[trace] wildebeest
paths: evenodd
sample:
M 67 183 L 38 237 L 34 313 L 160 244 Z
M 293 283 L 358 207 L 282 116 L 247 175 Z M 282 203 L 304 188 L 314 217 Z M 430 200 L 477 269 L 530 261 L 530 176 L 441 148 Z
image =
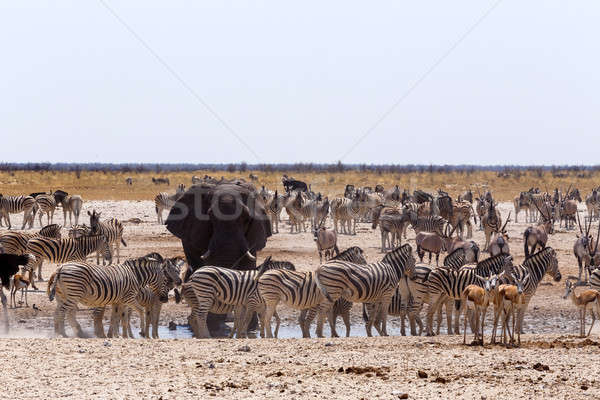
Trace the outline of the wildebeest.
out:
M 302 181 L 296 180 L 292 178 L 288 178 L 285 174 L 282 179 L 282 181 L 284 188 L 286 192 L 295 191 L 309 192 L 308 191 L 308 187 L 306 183 Z
M 169 178 L 158 178 L 152 177 L 152 182 L 156 185 L 163 184 L 170 185 L 170 181 Z

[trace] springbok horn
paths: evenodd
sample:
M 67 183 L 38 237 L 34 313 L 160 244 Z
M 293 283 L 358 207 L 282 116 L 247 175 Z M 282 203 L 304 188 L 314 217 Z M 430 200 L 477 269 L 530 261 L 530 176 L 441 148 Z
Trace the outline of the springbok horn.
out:
M 506 220 L 503 226 L 502 227 L 500 232 L 504 232 L 507 225 L 510 220 L 510 216 L 512 211 L 510 211 Z
M 583 236 L 583 232 L 580 222 L 579 212 L 577 212 L 577 220 L 580 231 L 580 232 Z M 586 229 L 587 227 L 587 221 L 585 221 L 586 225 Z M 587 234 L 587 228 L 586 230 L 586 236 Z
M 251 254 L 250 250 L 249 249 L 246 253 L 246 255 L 250 260 L 255 261 L 256 259 L 256 257 Z

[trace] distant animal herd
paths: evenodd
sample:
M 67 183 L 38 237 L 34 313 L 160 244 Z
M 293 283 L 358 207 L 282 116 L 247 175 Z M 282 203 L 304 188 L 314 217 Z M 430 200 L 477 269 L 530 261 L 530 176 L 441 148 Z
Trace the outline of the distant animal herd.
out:
M 138 314 L 143 337 L 156 337 L 161 307 L 173 289 L 177 301 L 183 300 L 190 307 L 189 324 L 196 338 L 211 338 L 210 315 L 234 314 L 234 323 L 229 336 L 245 337 L 253 326 L 252 318 L 256 314 L 261 337 L 277 337 L 279 328 L 277 306 L 281 303 L 300 311 L 299 326 L 303 337 L 310 337 L 311 324 L 316 317 L 316 336 L 321 336 L 327 318 L 332 336 L 337 336 L 335 321 L 341 315 L 350 336 L 350 311 L 354 303 L 362 303 L 367 336 L 371 336 L 373 327 L 381 335 L 387 335 L 387 315 L 400 316 L 402 335 L 406 334 L 405 320 L 408 316 L 411 335 L 439 335 L 444 308 L 448 333 L 460 333 L 459 319 L 463 313 L 463 335 L 466 343 L 467 321 L 477 343 L 484 343 L 483 333 L 488 306 L 493 305 L 492 342 L 496 342 L 497 325 L 501 327 L 501 341 L 507 345 L 519 345 L 524 315 L 543 277 L 547 274 L 557 282 L 562 279 L 556 251 L 547 244 L 557 225 L 575 233 L 573 251 L 579 267 L 578 281 L 566 280 L 565 295 L 578 308 L 581 336 L 591 334 L 585 327 L 587 309 L 592 309 L 593 323 L 600 312 L 600 228 L 594 236 L 592 226 L 600 213 L 599 187 L 582 199 L 578 189 L 543 191 L 533 187 L 514 196 L 514 220 L 523 214 L 528 225 L 523 232 L 525 261 L 515 266 L 507 228 L 513 211 L 503 218 L 492 192 L 466 191 L 454 198 L 445 191 L 406 190 L 396 186 L 357 187 L 347 184 L 344 193 L 330 199 L 302 180 L 283 175 L 282 191 L 253 186 L 261 180 L 252 172 L 248 179 L 228 180 L 193 176 L 191 188 L 179 183 L 175 193 L 159 192 L 154 199 L 157 221 L 175 233 L 169 214 L 177 203 L 186 201 L 185 196 L 199 186 L 209 188 L 211 193 L 230 193 L 238 188 L 258 201 L 268 220 L 264 237 L 279 233 L 284 209 L 290 234 L 306 233 L 309 226 L 321 264 L 314 271 L 298 271 L 291 262 L 268 259 L 256 266 L 256 252 L 262 248 L 249 242 L 218 264 L 219 237 L 208 238 L 206 244 L 196 246 L 202 257 L 195 257 L 189 249 L 195 245 L 182 237 L 186 257 L 167 258 L 157 253 L 120 261 L 120 246 L 127 246 L 122 223 L 115 218 L 103 219 L 100 212 L 88 210 L 89 224 L 79 225 L 83 197 L 60 190 L 48 193 L 0 197 L 0 224 L 8 228 L 0 233 L 0 280 L 11 295 L 11 307 L 28 306 L 27 291 L 42 279 L 42 263 L 47 262 L 59 265 L 48 281 L 47 296 L 55 302 L 55 334 L 65 336 L 65 317 L 78 337 L 85 335 L 75 316 L 80 304 L 93 309 L 94 335 L 105 338 L 102 320 L 106 307 L 112 307 L 108 336 L 133 337 L 130 321 L 131 310 Z M 367 261 L 361 247 L 339 250 L 338 235 L 355 235 L 361 222 L 380 229 L 382 259 Z M 69 219 L 68 237 L 63 237 L 61 226 L 52 223 L 56 209 L 62 208 L 65 227 Z M 23 213 L 21 231 L 12 229 L 10 214 Z M 480 247 L 473 239 L 473 229 L 483 230 L 486 242 Z M 243 216 L 230 224 L 243 224 L 243 231 L 254 224 Z M 155 185 L 170 185 L 169 178 L 151 178 Z M 587 213 L 581 217 L 577 205 L 585 200 Z M 8 314 L 6 296 L 2 292 L 5 320 Z M 589 284 L 590 288 L 577 294 L 576 286 Z M 415 232 L 414 241 L 407 242 L 409 227 Z M 32 231 L 37 214 L 41 230 Z M 421 316 L 424 305 L 428 304 L 423 324 Z M 277 322 L 273 333 L 271 321 L 274 316 Z M 133 178 L 127 178 L 125 184 L 133 185 Z M 87 260 L 95 252 L 95 263 Z M 333 228 L 325 227 L 329 217 Z M 15 299 L 20 290 L 21 302 Z M 440 266 L 440 254 L 445 254 Z

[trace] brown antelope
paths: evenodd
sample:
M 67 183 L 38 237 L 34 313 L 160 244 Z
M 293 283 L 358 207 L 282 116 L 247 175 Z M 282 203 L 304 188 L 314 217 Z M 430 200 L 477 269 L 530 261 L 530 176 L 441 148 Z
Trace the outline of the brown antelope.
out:
M 498 231 L 494 232 L 490 243 L 488 249 L 490 256 L 494 256 L 500 254 L 510 254 L 510 248 L 508 243 L 509 239 L 508 233 L 506 227 L 510 219 L 511 211 L 506 220 L 502 226 Z
M 21 290 L 21 298 L 20 302 L 22 305 L 23 299 L 23 294 L 25 297 L 25 304 L 28 308 L 27 295 L 27 290 L 30 284 L 30 280 L 26 278 L 23 274 L 15 274 L 11 280 L 12 285 L 11 286 L 11 307 L 16 309 L 16 295 L 17 291 Z
M 514 333 L 516 326 L 516 316 L 524 305 L 525 301 L 525 295 L 524 291 L 525 281 L 529 278 L 529 274 L 525 275 L 522 279 L 518 279 L 516 275 L 510 274 L 514 284 L 503 284 L 492 288 L 494 307 L 494 325 L 492 333 L 491 344 L 496 344 L 496 337 L 498 320 L 502 317 L 502 330 L 503 344 L 507 344 L 506 335 L 507 331 L 511 343 L 514 343 Z M 520 330 L 518 329 L 518 343 L 520 346 Z M 509 322 L 512 317 L 512 331 L 511 333 Z
M 598 234 L 596 240 L 594 241 L 593 237 L 590 233 L 591 227 L 591 220 L 588 226 L 587 221 L 584 221 L 585 228 L 583 230 L 580 222 L 579 213 L 577 213 L 577 220 L 580 232 L 580 235 L 577 235 L 577 239 L 573 247 L 573 252 L 578 261 L 579 270 L 578 283 L 579 284 L 588 282 L 590 272 L 589 269 L 591 265 L 598 265 L 600 260 L 600 253 L 597 257 L 598 238 L 600 240 L 600 227 L 599 225 Z M 582 282 L 582 272 L 584 275 L 584 279 Z
M 442 237 L 436 233 L 428 232 L 419 232 L 416 236 L 415 240 L 417 247 L 417 253 L 422 263 L 425 252 L 429 252 L 429 264 L 431 264 L 432 254 L 436 254 L 436 266 L 439 266 L 439 254 L 443 251 L 447 251 L 453 243 L 452 235 L 456 229 L 458 225 L 454 226 L 448 235 L 448 224 Z
M 566 279 L 566 292 L 562 299 L 566 299 L 569 297 L 575 306 L 579 309 L 580 337 L 589 336 L 594 325 L 596 318 L 593 307 L 591 311 L 592 317 L 592 323 L 586 336 L 585 334 L 585 321 L 587 308 L 595 302 L 596 312 L 600 317 L 600 292 L 594 289 L 583 290 L 579 295 L 575 293 L 575 285 L 570 281 Z
M 475 321 L 474 328 L 474 342 L 484 344 L 484 323 L 491 297 L 491 292 L 498 276 L 493 276 L 486 279 L 485 282 L 484 288 L 473 284 L 466 287 L 463 291 L 461 297 L 461 302 L 466 305 L 464 319 L 464 331 L 463 344 L 466 344 L 467 320 L 467 312 L 469 308 L 469 303 L 472 303 L 472 307 L 474 308 L 474 313 L 473 317 Z

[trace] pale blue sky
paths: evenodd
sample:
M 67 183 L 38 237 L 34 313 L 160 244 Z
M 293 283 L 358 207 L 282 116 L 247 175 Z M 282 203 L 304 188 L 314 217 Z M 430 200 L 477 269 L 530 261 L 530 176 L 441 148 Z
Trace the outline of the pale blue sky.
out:
M 256 1 L 105 1 L 183 80 L 259 155 L 256 159 L 99 1 L 3 1 L 0 6 L 0 47 L 3 52 L 0 67 L 0 112 L 3 149 L 1 161 L 150 162 L 335 162 L 472 27 L 496 3 L 492 1 Z M 600 2 L 528 1 L 503 0 L 343 161 L 348 163 L 489 164 L 598 164 L 600 110 L 599 75 Z

